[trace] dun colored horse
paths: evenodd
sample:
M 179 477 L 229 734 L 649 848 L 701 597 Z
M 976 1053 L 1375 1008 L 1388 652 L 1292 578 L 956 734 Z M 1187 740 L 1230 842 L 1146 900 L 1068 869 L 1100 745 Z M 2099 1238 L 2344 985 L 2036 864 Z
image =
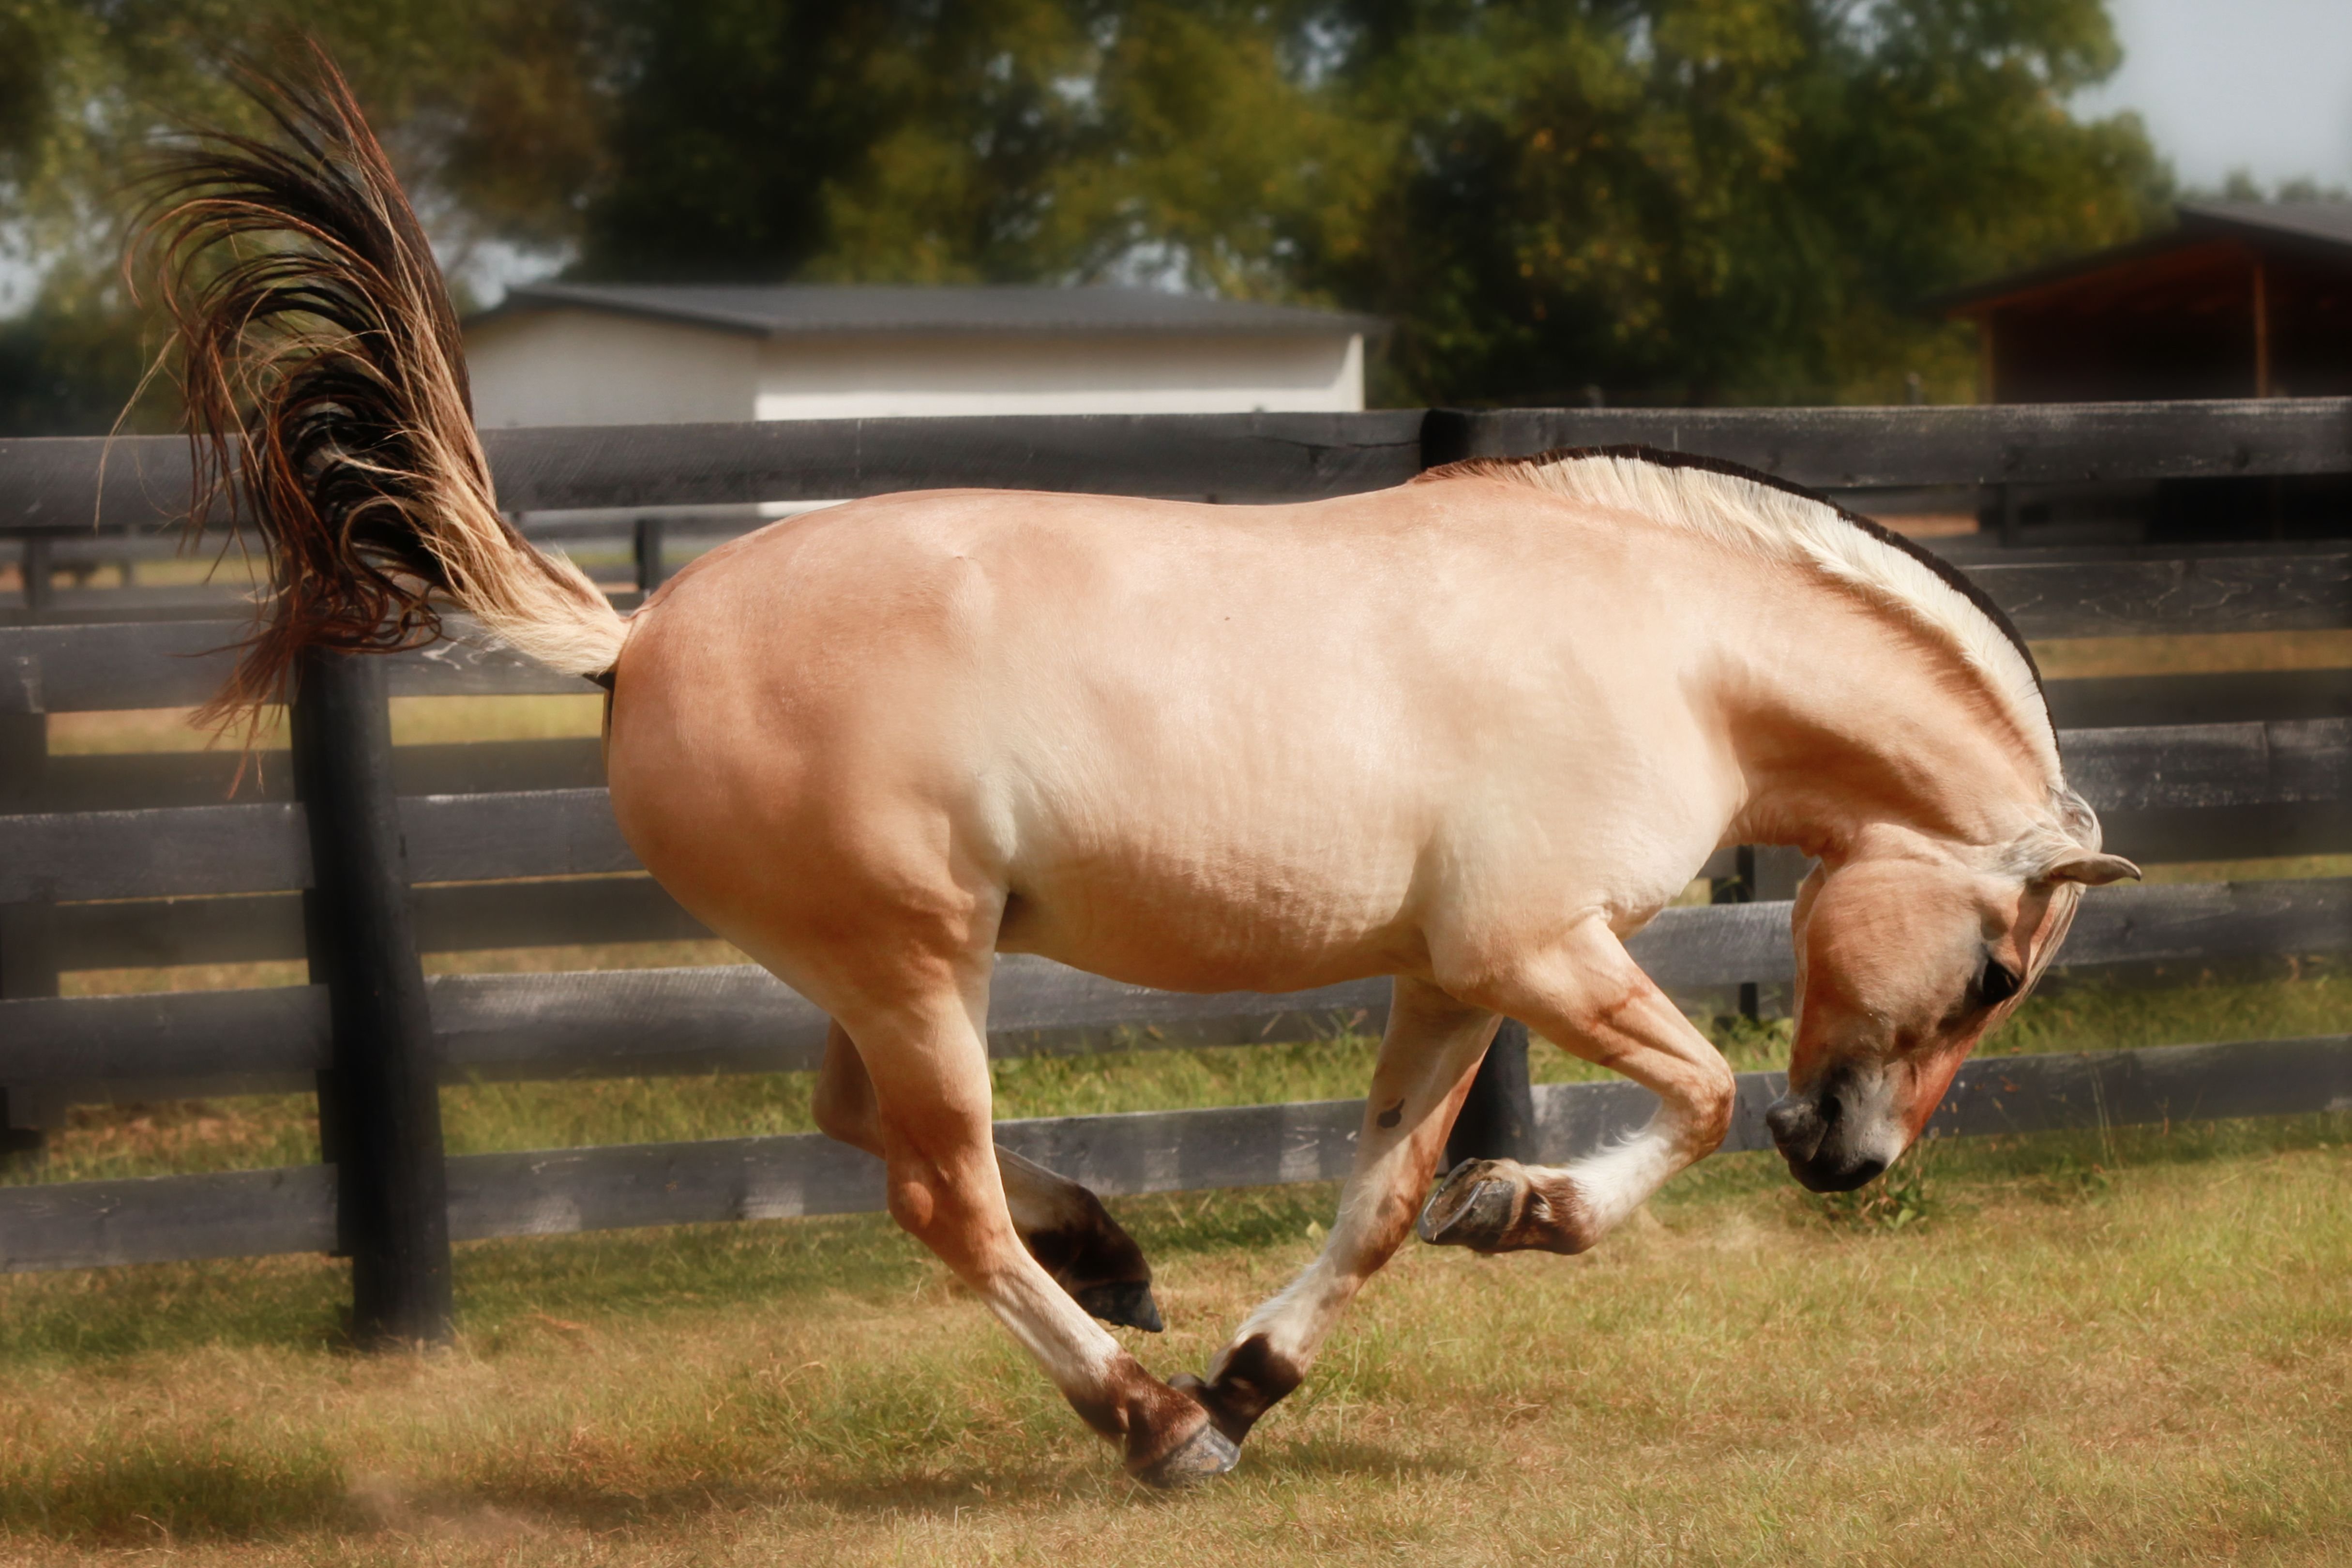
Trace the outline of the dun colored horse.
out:
M 1819 1191 L 1866 1183 L 1915 1140 L 1963 1058 L 2052 960 L 2083 888 L 2133 875 L 2066 784 L 2035 668 L 2003 616 L 1948 568 L 1861 519 L 1756 472 L 1640 448 L 1456 464 L 1387 491 L 1303 505 L 1213 506 L 1065 495 L 945 490 L 875 498 L 780 522 L 702 557 L 625 619 L 569 563 L 538 552 L 502 521 L 473 428 L 457 325 L 423 235 L 347 90 L 323 58 L 293 81 L 253 83 L 282 135 L 198 142 L 161 174 L 151 230 L 209 486 L 235 472 L 270 542 L 274 588 L 219 714 L 278 697 L 302 648 L 390 649 L 436 635 L 436 605 L 457 604 L 527 655 L 607 687 L 610 798 L 630 846 L 679 902 L 835 1019 L 816 1098 L 820 1126 L 886 1162 L 889 1212 L 971 1286 L 1139 1478 L 1168 1485 L 1229 1468 L 1250 1426 L 1304 1378 L 1343 1308 L 1407 1236 L 1482 1250 L 1582 1251 L 1725 1136 L 1735 1083 L 1720 1055 L 1630 959 L 1623 944 L 1725 843 L 1793 844 L 1819 860 L 1794 907 L 1801 1006 L 1789 1085 L 1769 1124 L 1796 1179 Z M 1353 1169 L 1322 1255 L 1243 1323 L 1201 1376 L 1162 1383 L 1088 1315 L 1158 1326 L 1142 1256 L 1085 1189 L 993 1147 L 984 1030 L 994 954 L 1009 951 L 1158 988 L 1285 992 L 1388 974 L 1395 991 Z M 1429 1192 L 1448 1128 L 1502 1016 L 1655 1091 L 1656 1117 L 1633 1138 L 1561 1168 L 1469 1163 Z

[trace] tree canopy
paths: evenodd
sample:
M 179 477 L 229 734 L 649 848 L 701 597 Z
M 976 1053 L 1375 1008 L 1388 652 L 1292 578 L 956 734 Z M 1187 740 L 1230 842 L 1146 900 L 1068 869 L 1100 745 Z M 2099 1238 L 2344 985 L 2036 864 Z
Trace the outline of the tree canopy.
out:
M 0 421 L 17 430 L 84 423 L 137 361 L 106 253 L 122 169 L 159 126 L 241 114 L 210 62 L 296 27 L 318 33 L 345 65 L 452 256 L 487 240 L 562 253 L 574 276 L 625 280 L 1139 281 L 1370 310 L 1395 323 L 1374 387 L 1386 402 L 1679 401 L 1889 400 L 1914 373 L 1946 400 L 1969 395 L 1967 338 L 1917 310 L 1933 290 L 2135 234 L 2158 212 L 2166 176 L 2134 120 L 2079 121 L 2066 102 L 2118 58 L 2102 0 L 0 0 L 0 242 L 47 265 L 33 308 L 0 328 Z

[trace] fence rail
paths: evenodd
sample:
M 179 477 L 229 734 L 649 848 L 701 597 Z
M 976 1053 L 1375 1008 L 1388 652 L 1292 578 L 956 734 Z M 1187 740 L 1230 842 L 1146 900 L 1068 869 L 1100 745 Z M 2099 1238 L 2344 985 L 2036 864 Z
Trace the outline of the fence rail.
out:
M 2076 482 L 2112 479 L 2352 473 L 2352 398 L 1923 408 L 1400 410 L 1357 414 L 1024 416 L 832 420 L 484 431 L 483 440 L 503 505 L 520 510 L 651 507 L 840 499 L 948 484 L 1085 492 L 1208 496 L 1228 500 L 1297 500 L 1380 489 L 1402 482 L 1433 461 L 1629 442 L 1706 453 L 1822 489 Z M 153 527 L 184 510 L 189 478 L 187 444 L 173 437 L 0 439 L 0 533 Z
M 449 1230 L 459 1240 L 880 1211 L 882 1168 L 870 1155 L 814 1134 L 450 1157 L 447 1163 Z M 1980 1058 L 1964 1066 L 1929 1127 L 1929 1136 L 1974 1135 L 2352 1110 L 2352 1036 L 2161 1047 L 2106 1053 Z M 329 1166 L 306 1167 L 0 1189 L 0 1272 L 68 1269 L 124 1264 L 329 1250 L 335 1234 L 335 1181 Z M 998 1122 L 1000 1143 L 1108 1195 L 1340 1180 L 1347 1173 L 1365 1108 L 1360 1099 Z M 1629 1082 L 1535 1085 L 1532 1158 L 1553 1163 L 1575 1158 L 1642 1124 L 1656 1100 Z M 1762 1111 L 1786 1085 L 1779 1072 L 1738 1075 L 1738 1107 L 1726 1151 L 1769 1149 Z
M 894 420 L 485 433 L 504 500 L 520 510 L 664 508 L 839 498 L 947 482 L 1252 500 L 1303 500 L 1381 487 L 1452 458 L 1629 441 L 1727 457 L 1811 484 L 1844 489 L 2352 472 L 2352 399 L 1986 409 L 1404 411 L 1367 415 Z M 308 812 L 278 771 L 253 799 L 220 801 L 231 763 L 223 756 L 49 757 L 41 736 L 48 714 L 187 705 L 211 694 L 242 626 L 216 618 L 0 626 L 0 1089 L 12 1104 L 309 1087 L 338 1068 L 331 986 L 65 998 L 57 977 L 75 968 L 320 956 L 300 910 L 311 882 Z M 2104 814 L 2114 848 L 2153 861 L 2352 849 L 2352 673 L 2322 670 L 2053 682 L 2069 775 Z M 707 935 L 639 871 L 613 822 L 592 741 L 397 749 L 389 763 L 399 815 L 415 950 Z M 826 1027 L 816 1009 L 756 969 L 719 968 L 438 977 L 424 984 L 434 1071 L 444 1080 L 808 1068 Z M 879 1184 L 866 1157 L 813 1137 L 457 1157 L 446 1161 L 447 1228 L 458 1238 L 877 1207 Z M 1969 573 L 2036 639 L 2352 627 L 2352 547 L 2330 545 L 2001 553 L 1970 563 Z M 350 1165 L 0 1188 L 0 1270 L 349 1247 Z M 1991 1058 L 1966 1068 L 1935 1124 L 1948 1133 L 2347 1107 L 2347 1041 L 2331 1037 L 2072 1057 Z M 1110 1194 L 1328 1178 L 1343 1173 L 1361 1107 L 1330 1102 L 1001 1124 L 1007 1143 Z M 1171 996 L 1016 956 L 999 963 L 990 1046 L 1000 1056 L 1286 1037 L 1381 1023 L 1387 984 L 1365 981 L 1298 995 Z M 2107 889 L 2085 902 L 2063 957 L 2070 972 L 2126 971 L 2352 947 L 2352 878 Z M 177 440 L 0 441 L 0 531 L 27 540 L 167 522 L 186 484 L 186 448 Z M 1790 981 L 1788 860 L 1726 851 L 1706 868 L 1755 900 L 1666 910 L 1632 945 L 1659 984 L 1685 996 Z M 391 696 L 592 693 L 487 644 L 460 622 L 455 639 L 382 663 Z M 1646 1112 L 1647 1097 L 1626 1084 L 1538 1087 L 1526 1151 L 1561 1159 Z M 1733 1147 L 1759 1147 L 1769 1075 L 1747 1076 Z

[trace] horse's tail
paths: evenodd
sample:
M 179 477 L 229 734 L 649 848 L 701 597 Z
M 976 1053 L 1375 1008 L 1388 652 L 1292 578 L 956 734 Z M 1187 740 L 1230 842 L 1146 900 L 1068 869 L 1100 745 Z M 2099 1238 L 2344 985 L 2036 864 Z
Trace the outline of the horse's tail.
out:
M 142 233 L 174 325 L 197 475 L 192 529 L 232 487 L 267 541 L 269 589 L 234 673 L 207 710 L 215 721 L 235 720 L 284 696 L 294 660 L 311 647 L 386 653 L 431 642 L 441 631 L 437 605 L 454 601 L 528 657 L 569 674 L 606 677 L 617 659 L 627 625 L 578 567 L 534 549 L 501 515 L 476 431 L 457 320 L 425 234 L 343 79 L 315 44 L 304 67 L 281 73 L 243 68 L 240 82 L 278 130 L 274 140 L 206 134 L 174 151 L 155 167 Z

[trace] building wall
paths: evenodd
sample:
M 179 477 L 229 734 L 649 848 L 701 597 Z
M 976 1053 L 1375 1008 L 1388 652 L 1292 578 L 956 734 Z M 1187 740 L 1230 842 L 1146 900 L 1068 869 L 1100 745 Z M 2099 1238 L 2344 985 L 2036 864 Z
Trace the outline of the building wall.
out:
M 468 326 L 466 342 L 478 425 L 484 427 L 650 423 L 739 422 L 754 417 L 761 340 L 752 336 L 602 311 L 551 309 L 491 318 Z
M 601 311 L 556 308 L 491 317 L 468 327 L 467 341 L 478 422 L 483 427 L 990 414 L 1357 411 L 1363 407 L 1362 336 L 1343 331 L 1223 337 L 1148 334 L 1085 337 L 877 334 L 865 337 L 761 336 Z
M 1362 337 L 1336 332 L 1223 337 L 1142 334 L 1089 337 L 967 335 L 773 338 L 764 343 L 756 407 L 760 419 L 940 416 L 984 414 L 1216 413 L 1266 411 L 1359 411 L 1364 406 Z

